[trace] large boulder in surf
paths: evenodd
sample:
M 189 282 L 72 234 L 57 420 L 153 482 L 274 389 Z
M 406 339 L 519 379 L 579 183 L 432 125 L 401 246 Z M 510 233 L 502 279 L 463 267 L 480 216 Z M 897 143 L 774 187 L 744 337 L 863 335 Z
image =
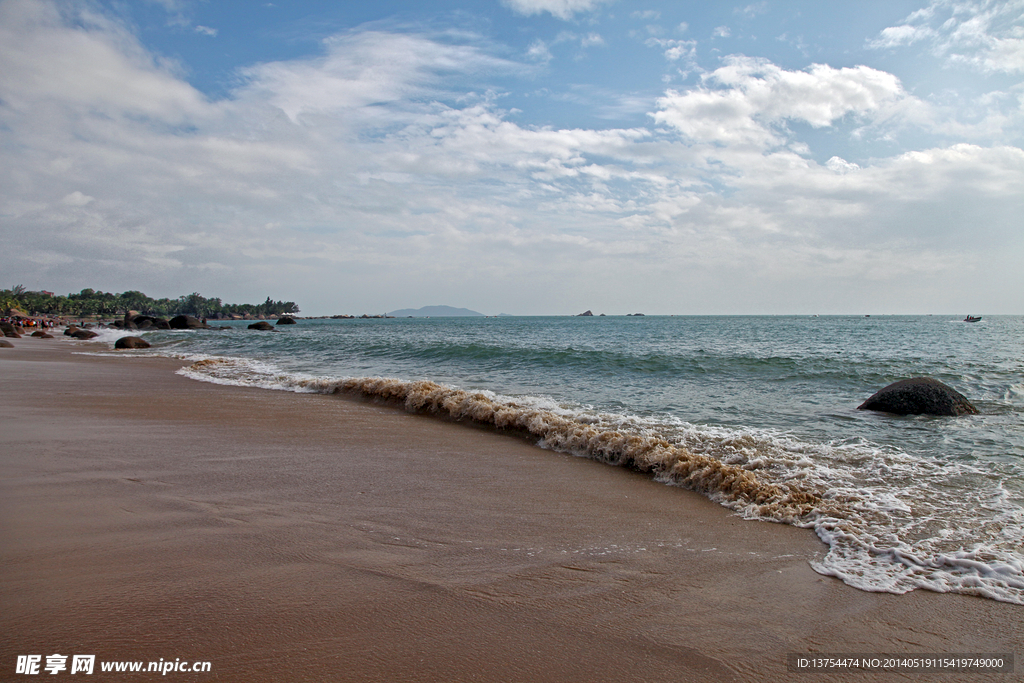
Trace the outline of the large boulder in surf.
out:
M 140 337 L 132 336 L 118 338 L 115 344 L 115 349 L 141 349 L 150 348 L 150 343 Z
M 171 329 L 208 329 L 209 326 L 204 322 L 192 316 L 186 315 L 180 315 L 172 318 L 168 321 L 169 327 Z
M 292 325 L 297 324 L 296 320 L 289 316 L 284 316 L 277 320 L 277 325 Z
M 94 338 L 98 336 L 97 333 L 90 330 L 82 329 L 76 329 L 69 335 L 76 339 L 82 340 L 86 340 Z
M 2 336 L 7 337 L 14 338 L 18 338 L 21 336 L 17 331 L 14 325 L 8 322 L 0 322 L 0 331 L 2 331 Z
M 970 403 L 966 397 L 950 387 L 934 379 L 921 377 L 899 381 L 880 390 L 866 400 L 858 409 L 885 412 L 901 415 L 917 415 L 922 414 L 942 416 L 956 416 L 978 414 L 978 410 Z
M 275 327 L 268 322 L 264 321 L 259 322 L 248 325 L 248 329 L 256 330 L 269 331 L 273 331 Z

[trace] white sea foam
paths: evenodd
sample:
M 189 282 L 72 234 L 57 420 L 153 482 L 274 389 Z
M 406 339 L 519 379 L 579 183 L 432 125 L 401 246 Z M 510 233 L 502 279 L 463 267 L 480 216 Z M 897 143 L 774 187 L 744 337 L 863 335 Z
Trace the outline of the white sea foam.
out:
M 400 403 L 411 410 L 439 413 L 454 419 L 471 419 L 532 435 L 540 446 L 650 473 L 659 481 L 698 491 L 747 518 L 783 522 L 813 529 L 829 550 L 812 568 L 863 590 L 902 593 L 917 589 L 972 594 L 1024 605 L 1024 559 L 1020 539 L 1024 537 L 1024 494 L 1011 469 L 926 458 L 864 442 L 817 444 L 799 440 L 783 432 L 693 425 L 674 418 L 603 413 L 582 407 L 560 405 L 550 398 L 505 396 L 487 391 L 468 391 L 427 381 L 409 381 L 379 377 L 337 378 L 288 373 L 267 362 L 207 356 L 186 356 L 193 363 L 178 372 L 201 381 L 301 392 L 350 393 Z M 957 491 L 974 491 L 976 497 L 966 501 Z

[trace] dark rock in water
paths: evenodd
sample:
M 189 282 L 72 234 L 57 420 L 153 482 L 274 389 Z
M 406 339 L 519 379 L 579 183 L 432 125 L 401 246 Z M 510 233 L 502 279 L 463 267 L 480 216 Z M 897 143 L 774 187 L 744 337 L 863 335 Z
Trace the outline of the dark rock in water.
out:
M 14 344 L 13 344 L 5 339 L 0 338 L 0 348 L 14 348 Z
M 592 316 L 594 315 L 591 310 L 586 311 L 576 316 L 578 317 Z
M 279 325 L 291 325 L 298 324 L 294 318 L 288 316 L 284 316 L 279 319 L 276 324 Z
M 140 337 L 131 336 L 119 338 L 115 343 L 115 349 L 139 349 L 150 348 L 151 346 L 148 342 Z
M 21 336 L 16 330 L 15 326 L 8 322 L 0 322 L 0 331 L 2 331 L 4 337 L 17 338 Z
M 30 336 L 39 338 L 42 337 L 51 337 L 52 339 L 52 336 L 41 330 L 38 330 L 33 332 Z
M 90 330 L 80 329 L 74 329 L 76 330 L 69 335 L 73 337 L 80 340 L 85 340 L 94 338 L 98 336 L 98 334 Z
M 261 321 L 249 325 L 248 329 L 268 331 L 272 331 L 274 328 L 271 324 L 265 321 Z
M 943 416 L 954 416 L 978 414 L 978 410 L 963 395 L 939 381 L 929 378 L 913 378 L 894 383 L 880 390 L 865 401 L 857 409 L 885 412 L 902 415 L 912 415 L 923 414 Z
M 179 315 L 168 321 L 170 329 L 208 329 L 208 325 L 202 321 L 192 316 L 184 315 Z
M 68 327 L 67 327 L 64 332 L 63 334 L 66 336 L 71 336 L 74 332 L 79 330 L 80 328 L 77 327 L 73 325 L 72 325 Z
M 47 333 L 43 333 L 38 335 L 34 334 L 31 336 L 36 337 L 42 339 L 52 339 L 55 337 L 51 334 Z

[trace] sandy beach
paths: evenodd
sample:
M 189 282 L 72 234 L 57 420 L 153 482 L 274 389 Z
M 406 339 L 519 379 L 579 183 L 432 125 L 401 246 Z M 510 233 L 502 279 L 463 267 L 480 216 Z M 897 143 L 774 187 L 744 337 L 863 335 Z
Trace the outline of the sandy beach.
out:
M 521 438 L 343 397 L 230 387 L 196 382 L 175 374 L 180 361 L 148 357 L 114 358 L 71 353 L 98 350 L 88 343 L 22 338 L 0 351 L 2 446 L 0 478 L 0 680 L 24 680 L 14 672 L 18 655 L 91 654 L 99 661 L 210 661 L 209 673 L 94 674 L 95 680 L 264 681 L 760 681 L 1019 680 L 1019 673 L 964 674 L 862 672 L 790 673 L 787 653 L 1012 653 L 1024 639 L 1024 608 L 983 598 L 918 591 L 903 595 L 864 592 L 814 572 L 807 562 L 826 550 L 812 532 L 783 525 L 746 521 L 700 496 L 618 468 L 538 448 Z

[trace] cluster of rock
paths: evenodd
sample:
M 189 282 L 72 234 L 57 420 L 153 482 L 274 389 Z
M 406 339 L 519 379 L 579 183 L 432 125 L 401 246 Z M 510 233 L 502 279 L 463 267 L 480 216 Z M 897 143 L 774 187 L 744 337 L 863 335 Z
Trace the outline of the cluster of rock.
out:
M 5 339 L 6 337 L 15 338 L 21 338 L 24 329 L 16 326 L 9 322 L 3 321 L 0 324 L 0 331 L 4 338 L 0 338 L 0 348 L 14 348 L 13 344 Z
M 248 329 L 264 331 L 274 331 L 274 326 L 265 321 L 249 324 Z M 297 324 L 295 319 L 287 316 L 279 318 L 276 325 L 292 325 Z
M 207 323 L 192 316 L 181 315 L 168 319 L 144 315 L 134 312 L 130 312 L 125 315 L 124 319 L 115 321 L 112 325 L 119 329 L 133 330 L 172 329 L 211 329 Z
M 27 334 L 34 338 L 38 338 L 51 339 L 55 337 L 42 329 L 35 330 L 29 334 L 21 325 L 6 321 L 0 321 L 0 331 L 3 337 L 12 338 L 20 338 Z M 8 347 L 14 347 L 9 341 L 2 345 Z
M 86 340 L 94 338 L 98 336 L 97 332 L 72 325 L 65 329 L 64 334 L 65 336 L 69 336 L 81 340 Z
M 20 338 L 25 332 L 23 328 L 12 323 L 4 321 L 5 322 L 0 322 L 0 331 L 2 331 L 4 337 L 15 338 Z

